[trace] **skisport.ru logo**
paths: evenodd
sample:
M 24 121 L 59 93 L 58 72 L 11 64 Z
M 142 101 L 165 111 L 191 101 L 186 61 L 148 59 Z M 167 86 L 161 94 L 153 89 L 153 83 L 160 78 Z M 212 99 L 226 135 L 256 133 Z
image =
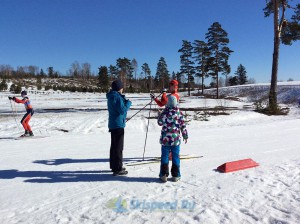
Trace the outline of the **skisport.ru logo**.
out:
M 118 197 L 118 198 L 111 199 L 106 203 L 106 207 L 114 210 L 115 212 L 120 213 L 126 212 L 128 211 L 127 206 L 127 202 L 126 200 L 122 200 L 122 197 Z
M 185 212 L 190 211 L 188 212 L 194 211 L 196 205 L 194 201 L 188 200 L 174 200 L 165 202 L 161 201 L 151 201 L 134 199 L 130 200 L 130 203 L 127 203 L 127 200 L 123 199 L 121 198 L 123 197 L 117 197 L 119 198 L 114 198 L 109 200 L 106 204 L 106 207 L 113 210 L 118 213 L 121 213 L 128 212 L 131 210 L 147 210 L 153 212 L 153 211 L 160 212 Z

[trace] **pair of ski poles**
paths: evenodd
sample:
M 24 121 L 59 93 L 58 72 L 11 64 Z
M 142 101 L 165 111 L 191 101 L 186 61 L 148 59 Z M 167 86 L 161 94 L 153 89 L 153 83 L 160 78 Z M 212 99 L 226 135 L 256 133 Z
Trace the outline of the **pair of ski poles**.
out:
M 19 127 L 18 123 L 16 119 L 16 108 L 14 103 L 14 109 L 11 101 L 12 100 L 9 100 L 10 102 L 11 107 L 13 115 L 17 128 L 20 133 L 21 131 Z
M 143 110 L 149 105 L 150 105 L 148 118 L 148 122 L 147 127 L 145 140 L 144 147 L 143 156 L 143 160 L 144 162 L 144 157 L 145 153 L 146 145 L 148 133 L 150 120 L 151 107 L 152 107 L 153 98 L 151 98 L 151 101 L 138 111 L 125 122 L 128 122 L 130 120 L 139 113 Z M 163 93 L 161 93 L 156 97 L 158 97 Z

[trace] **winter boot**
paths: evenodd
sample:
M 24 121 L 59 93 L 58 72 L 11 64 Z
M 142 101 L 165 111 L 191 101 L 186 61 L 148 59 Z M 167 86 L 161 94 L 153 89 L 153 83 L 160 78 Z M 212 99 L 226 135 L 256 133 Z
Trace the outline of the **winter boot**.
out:
M 165 183 L 166 181 L 167 183 L 167 175 L 162 175 L 164 176 L 160 176 L 160 180 Z
M 121 171 L 125 171 L 127 169 L 123 166 L 121 169 Z M 115 172 L 113 170 L 110 171 Z
M 24 131 L 26 132 L 19 137 L 28 137 L 29 135 L 29 131 L 27 130 Z
M 113 172 L 113 176 L 118 176 L 127 175 L 128 173 L 128 171 L 124 170 L 119 171 Z
M 29 136 L 34 136 L 33 132 L 31 130 L 29 133 Z
M 172 181 L 175 182 L 179 181 L 180 179 L 180 177 L 172 177 Z

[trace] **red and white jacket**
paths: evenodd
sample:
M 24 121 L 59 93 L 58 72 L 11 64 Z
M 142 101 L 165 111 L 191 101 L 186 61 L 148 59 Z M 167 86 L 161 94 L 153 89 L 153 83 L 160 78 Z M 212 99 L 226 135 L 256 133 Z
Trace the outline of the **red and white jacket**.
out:
M 162 95 L 161 100 L 160 100 L 156 98 L 154 99 L 158 106 L 162 107 L 166 105 L 168 101 L 168 96 L 171 95 L 175 96 L 177 99 L 177 101 L 178 103 L 180 98 L 178 93 L 176 89 L 176 91 L 170 94 L 168 94 L 164 92 Z
M 19 98 L 14 98 L 14 100 L 17 104 L 18 103 L 24 104 L 26 110 L 29 111 L 27 110 L 32 110 L 33 108 L 29 99 L 26 95 L 22 100 L 18 99 Z

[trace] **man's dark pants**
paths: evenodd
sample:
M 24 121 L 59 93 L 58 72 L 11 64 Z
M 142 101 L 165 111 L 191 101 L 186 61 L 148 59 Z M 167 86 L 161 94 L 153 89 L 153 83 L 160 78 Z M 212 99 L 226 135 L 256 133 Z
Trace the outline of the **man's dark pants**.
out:
M 109 132 L 111 132 L 111 138 L 110 157 L 110 167 L 114 173 L 122 170 L 123 162 L 123 155 L 124 137 L 124 128 L 118 128 L 116 129 L 110 129 Z

